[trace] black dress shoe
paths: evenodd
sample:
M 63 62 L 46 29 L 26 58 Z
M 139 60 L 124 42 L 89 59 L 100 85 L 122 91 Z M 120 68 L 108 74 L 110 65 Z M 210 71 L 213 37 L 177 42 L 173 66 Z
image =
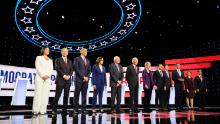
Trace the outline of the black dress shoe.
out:
M 113 109 L 111 112 L 112 114 L 116 113 L 116 110 Z
M 79 113 L 78 110 L 74 110 L 73 113 L 74 114 L 78 114 Z
M 99 112 L 104 113 L 104 110 L 102 109 L 99 110 L 101 111 Z
M 88 111 L 84 110 L 83 109 L 82 114 L 88 114 Z
M 52 111 L 52 114 L 55 115 L 58 113 L 56 111 Z
M 118 113 L 124 113 L 126 111 L 122 110 L 119 109 L 115 111 Z
M 69 114 L 69 112 L 65 110 L 61 112 L 63 113 L 61 114 Z
M 135 109 L 134 112 L 137 113 L 140 111 L 137 109 Z

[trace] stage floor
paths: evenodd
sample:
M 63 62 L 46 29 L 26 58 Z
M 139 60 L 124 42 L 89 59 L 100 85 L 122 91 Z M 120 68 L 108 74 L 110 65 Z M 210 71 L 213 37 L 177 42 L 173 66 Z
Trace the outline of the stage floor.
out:
M 129 113 L 128 109 L 124 109 L 126 113 L 116 114 L 110 114 L 110 110 L 105 110 L 106 113 L 98 113 L 95 115 L 92 114 L 91 110 L 88 111 L 89 113 L 85 115 L 80 114 L 74 115 L 70 113 L 73 111 L 69 110 L 69 114 L 65 115 L 60 113 L 60 114 L 55 115 L 57 116 L 52 115 L 50 110 L 49 109 L 48 114 L 44 115 L 33 116 L 30 110 L 26 110 L 6 111 L 0 111 L 0 124 L 49 124 L 84 124 L 137 124 L 145 124 L 149 123 L 154 124 L 205 124 L 219 124 L 220 122 L 220 111 L 217 109 L 208 109 L 204 111 L 195 111 L 197 110 L 191 111 L 183 111 L 179 112 L 174 110 L 168 111 L 159 111 L 153 110 L 148 112 L 144 112 L 140 111 L 139 113 Z

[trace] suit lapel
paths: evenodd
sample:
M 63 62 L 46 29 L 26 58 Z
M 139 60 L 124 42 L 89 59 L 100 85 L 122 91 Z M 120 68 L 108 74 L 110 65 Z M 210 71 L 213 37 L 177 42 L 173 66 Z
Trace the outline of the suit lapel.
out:
M 83 60 L 81 56 L 80 55 L 80 60 L 84 67 L 86 68 L 86 65 L 85 65 Z M 85 60 L 88 62 L 87 59 Z M 88 65 L 88 63 L 86 64 Z
M 118 64 L 118 69 L 115 63 L 113 64 L 115 69 L 116 69 L 119 74 L 120 72 L 120 66 Z
M 137 74 L 137 72 L 134 67 L 135 66 L 131 65 L 132 70 L 136 73 L 134 74 Z M 137 69 L 138 71 L 138 66 Z
M 99 72 L 102 73 L 101 69 L 100 68 L 98 64 L 96 67 Z M 103 67 L 102 68 L 103 70 Z

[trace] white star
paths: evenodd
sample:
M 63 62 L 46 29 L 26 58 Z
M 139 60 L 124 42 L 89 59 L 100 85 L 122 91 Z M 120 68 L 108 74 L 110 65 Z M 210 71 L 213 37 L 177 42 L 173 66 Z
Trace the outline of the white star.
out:
M 126 6 L 127 10 L 133 10 L 136 5 L 135 5 L 131 3 L 130 4 Z
M 122 0 L 123 3 L 127 1 L 128 0 Z
M 125 25 L 123 26 L 129 27 L 133 25 L 131 21 L 129 22 L 125 22 Z
M 94 49 L 98 46 L 95 45 L 89 45 L 89 49 Z
M 102 45 L 100 46 L 105 46 L 109 43 L 105 41 L 104 41 L 99 43 Z
M 132 19 L 136 16 L 138 15 L 134 14 L 134 12 L 130 14 L 127 14 L 128 18 L 127 16 L 127 19 Z
M 58 45 L 56 44 L 51 47 L 55 49 L 60 49 L 61 45 Z
M 36 3 L 34 4 L 39 5 L 37 4 L 43 0 L 31 0 L 30 3 Z
M 67 47 L 68 50 L 73 50 L 72 47 Z
M 112 38 L 108 38 L 112 41 L 118 40 L 116 39 L 119 37 L 114 36 L 110 37 Z
M 34 27 L 26 27 L 26 29 L 24 31 L 31 33 L 37 31 L 32 28 Z
M 22 19 L 19 20 L 25 23 L 25 24 L 30 23 L 32 23 L 31 19 L 33 18 L 27 18 L 25 17 Z
M 45 41 L 41 41 L 41 43 L 43 46 L 47 46 L 51 43 L 50 42 L 49 43 L 46 39 Z
M 83 47 L 78 47 L 76 50 L 80 51 Z
M 32 39 L 34 40 L 38 40 L 42 38 L 42 37 L 39 36 L 39 34 L 35 35 L 32 35 Z
M 24 11 L 25 15 L 27 13 L 34 14 L 31 12 L 35 9 L 33 8 L 28 7 L 30 6 L 26 6 L 26 8 L 20 8 Z
M 121 35 L 125 34 L 126 32 L 127 34 L 126 30 L 121 29 L 118 33 Z

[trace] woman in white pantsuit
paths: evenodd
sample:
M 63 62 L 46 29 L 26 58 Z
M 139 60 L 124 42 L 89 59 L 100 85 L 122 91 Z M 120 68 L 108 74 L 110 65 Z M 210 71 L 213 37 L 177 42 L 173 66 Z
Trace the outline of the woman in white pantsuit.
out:
M 33 106 L 32 110 L 33 114 L 44 114 L 46 113 L 49 96 L 48 96 L 49 94 L 51 83 L 50 77 L 52 73 L 53 69 L 53 63 L 51 59 L 48 56 L 50 52 L 50 49 L 48 48 L 42 48 L 41 53 L 41 55 L 36 57 L 35 63 L 36 71 L 37 71 L 35 79 L 35 89 L 33 102 Z

